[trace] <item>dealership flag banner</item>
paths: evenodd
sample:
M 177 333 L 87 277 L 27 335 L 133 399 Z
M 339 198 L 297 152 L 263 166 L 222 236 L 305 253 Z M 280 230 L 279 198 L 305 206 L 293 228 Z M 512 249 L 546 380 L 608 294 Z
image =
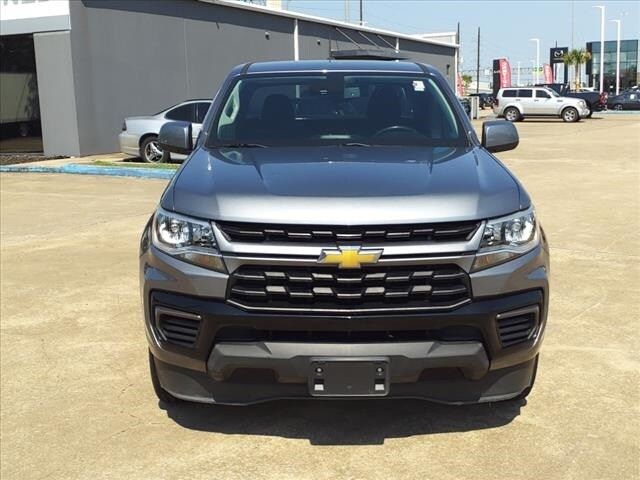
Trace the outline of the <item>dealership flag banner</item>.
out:
M 464 96 L 464 85 L 461 74 L 459 72 L 457 75 L 457 83 L 456 87 L 457 95 L 461 97 Z
M 503 58 L 499 60 L 500 82 L 500 88 L 511 87 L 511 69 L 508 60 Z
M 550 65 L 545 63 L 543 67 L 544 71 L 544 78 L 545 83 L 553 83 L 553 72 Z

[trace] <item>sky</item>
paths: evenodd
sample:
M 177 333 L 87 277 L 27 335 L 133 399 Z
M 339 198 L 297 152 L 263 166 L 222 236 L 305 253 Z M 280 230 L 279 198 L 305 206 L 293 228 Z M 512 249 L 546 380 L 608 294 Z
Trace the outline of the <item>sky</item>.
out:
M 548 63 L 549 49 L 556 44 L 560 47 L 568 46 L 578 48 L 585 48 L 586 41 L 600 41 L 600 10 L 592 7 L 596 5 L 605 5 L 605 40 L 616 40 L 616 24 L 608 20 L 622 19 L 621 39 L 640 39 L 640 1 L 585 1 L 581 0 L 507 1 L 363 0 L 363 17 L 366 25 L 409 34 L 454 31 L 460 21 L 462 52 L 462 70 L 476 70 L 477 28 L 481 28 L 480 52 L 482 68 L 491 68 L 491 61 L 495 58 L 507 57 L 513 68 L 519 60 L 523 66 L 530 66 L 536 55 L 535 44 L 529 38 L 540 37 L 540 53 L 541 63 Z M 302 13 L 344 20 L 344 0 L 281 0 L 284 8 Z M 359 21 L 359 0 L 349 0 L 351 22 Z

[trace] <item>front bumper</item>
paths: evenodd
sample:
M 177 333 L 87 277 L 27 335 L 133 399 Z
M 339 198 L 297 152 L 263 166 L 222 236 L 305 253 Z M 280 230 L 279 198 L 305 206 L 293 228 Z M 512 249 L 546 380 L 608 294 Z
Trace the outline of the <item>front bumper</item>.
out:
M 141 257 L 141 284 L 147 337 L 162 387 L 178 398 L 206 403 L 247 404 L 283 398 L 311 398 L 308 383 L 310 363 L 316 358 L 385 358 L 389 363 L 390 372 L 388 397 L 420 398 L 447 403 L 473 403 L 513 398 L 530 386 L 546 323 L 548 304 L 548 254 L 544 242 L 539 247 L 517 259 L 470 275 L 473 297 L 471 303 L 450 311 L 358 315 L 248 312 L 225 302 L 228 276 L 176 260 L 149 246 Z M 192 346 L 182 346 L 166 341 L 159 329 L 159 312 L 185 312 L 199 321 L 199 328 Z M 504 345 L 498 326 L 499 319 L 512 312 L 528 311 L 535 320 L 535 331 L 528 340 L 513 345 Z M 397 332 L 399 341 L 380 341 L 379 332 Z M 406 332 L 422 332 L 420 338 L 402 338 Z M 356 340 L 346 341 L 354 332 L 360 337 Z M 227 334 L 240 331 L 242 339 Z M 308 332 L 308 337 L 300 336 L 298 332 Z
M 580 107 L 579 112 L 580 117 L 582 118 L 586 118 L 590 113 L 590 111 L 588 107 Z

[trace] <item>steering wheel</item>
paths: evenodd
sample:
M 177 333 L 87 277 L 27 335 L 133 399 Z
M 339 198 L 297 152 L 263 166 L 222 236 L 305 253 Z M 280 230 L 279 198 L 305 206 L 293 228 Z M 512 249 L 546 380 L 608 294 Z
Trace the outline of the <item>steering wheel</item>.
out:
M 373 136 L 375 137 L 391 133 L 403 132 L 420 135 L 418 131 L 411 127 L 399 125 L 392 126 L 386 127 L 376 132 Z

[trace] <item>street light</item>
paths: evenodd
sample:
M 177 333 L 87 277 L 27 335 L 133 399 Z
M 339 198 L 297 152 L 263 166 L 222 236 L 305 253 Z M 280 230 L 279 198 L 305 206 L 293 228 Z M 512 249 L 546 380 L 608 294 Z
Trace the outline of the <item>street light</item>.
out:
M 603 94 L 604 88 L 604 49 L 605 27 L 605 6 L 595 6 L 592 8 L 599 8 L 601 11 L 601 26 L 600 57 L 600 69 L 599 73 L 600 81 L 600 85 L 599 92 Z
M 540 39 L 538 38 L 531 38 L 530 41 L 532 41 L 536 43 L 536 56 L 535 77 L 535 84 L 539 84 L 539 74 L 538 70 L 540 62 Z
M 532 59 L 531 61 L 530 59 L 532 66 L 532 83 L 534 79 L 534 72 L 536 72 L 536 65 L 535 67 L 536 61 Z M 536 77 L 537 77 L 537 73 L 535 73 Z M 537 83 L 537 82 L 538 81 L 534 82 Z M 537 78 L 535 79 L 537 80 Z
M 619 95 L 620 79 L 620 57 L 621 35 L 621 22 L 620 18 L 615 20 L 609 20 L 617 24 L 617 34 L 616 57 L 616 95 Z

